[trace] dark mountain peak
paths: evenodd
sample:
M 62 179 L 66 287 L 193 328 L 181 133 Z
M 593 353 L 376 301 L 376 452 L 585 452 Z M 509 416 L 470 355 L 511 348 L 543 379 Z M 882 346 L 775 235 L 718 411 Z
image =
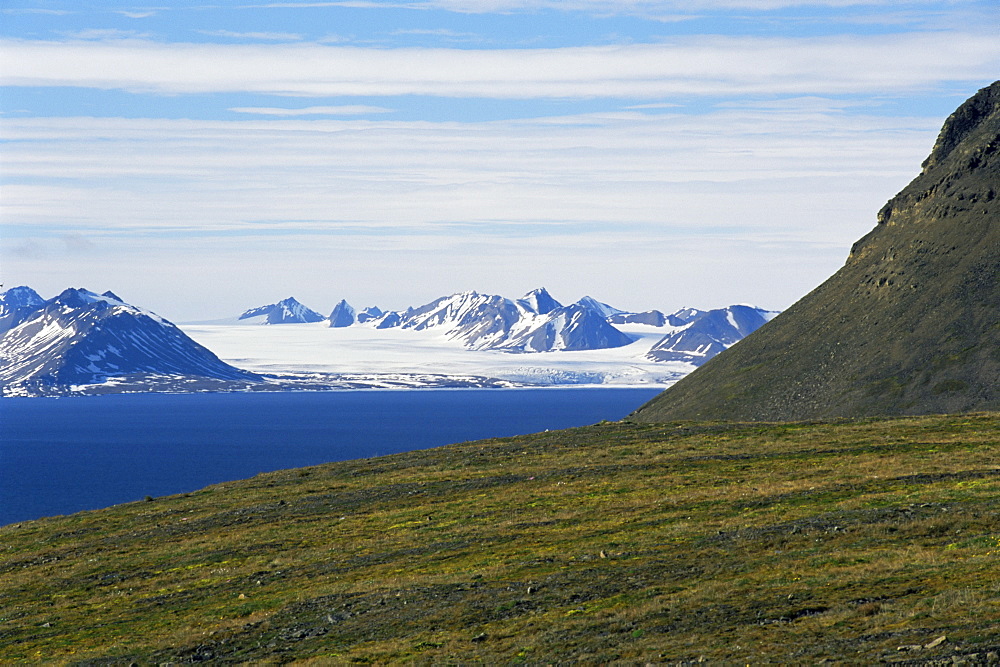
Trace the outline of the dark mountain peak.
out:
M 737 345 L 723 352 L 639 410 L 634 417 L 647 422 L 681 419 L 781 420 L 942 413 L 1000 409 L 1000 228 L 1000 88 L 1000 82 L 979 92 L 950 117 L 923 171 L 882 209 L 876 227 L 855 245 L 847 263 L 829 279 Z
M 11 307 L 40 306 L 45 300 L 34 290 L 27 286 L 17 286 L 6 290 L 0 294 L 0 303 Z
M 1000 150 L 1000 80 L 990 86 L 981 90 L 966 102 L 947 119 L 930 155 L 924 162 L 922 172 L 905 188 L 888 202 L 878 213 L 877 220 L 880 225 L 905 223 L 907 216 L 903 213 L 920 205 L 924 217 L 940 218 L 950 221 L 949 217 L 928 209 L 928 205 L 952 199 L 968 204 L 995 199 L 1000 181 L 1000 162 L 997 157 Z M 876 230 L 856 243 L 852 251 L 852 259 L 867 243 Z
M 333 309 L 329 317 L 329 326 L 335 328 L 341 328 L 350 326 L 354 324 L 356 320 L 356 312 L 354 308 L 347 303 L 346 299 L 342 299 Z
M 925 172 L 946 160 L 961 143 L 981 130 L 984 125 L 989 125 L 991 120 L 995 121 L 1000 110 L 1000 80 L 978 91 L 947 118 L 930 155 L 922 165 Z M 995 133 L 997 129 L 994 122 L 994 127 L 987 130 Z
M 113 292 L 109 290 L 101 294 L 101 296 L 105 297 L 112 300 L 124 303 L 124 300 Z

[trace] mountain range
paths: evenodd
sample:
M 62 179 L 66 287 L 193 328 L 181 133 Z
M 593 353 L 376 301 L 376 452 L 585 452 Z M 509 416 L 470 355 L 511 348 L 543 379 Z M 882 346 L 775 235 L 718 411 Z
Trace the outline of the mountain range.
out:
M 385 311 L 373 306 L 359 312 L 342 299 L 327 318 L 290 297 L 277 303 L 249 309 L 227 324 L 308 325 L 367 329 L 376 339 L 386 329 L 435 333 L 467 350 L 513 353 L 554 353 L 609 350 L 629 346 L 641 339 L 643 347 L 622 358 L 619 371 L 603 362 L 602 371 L 579 367 L 560 371 L 558 365 L 540 370 L 515 365 L 507 371 L 468 368 L 452 372 L 431 364 L 431 373 L 421 368 L 400 372 L 360 367 L 304 374 L 301 364 L 287 372 L 267 366 L 266 375 L 245 371 L 226 363 L 169 321 L 125 302 L 110 291 L 100 295 L 84 289 L 68 289 L 48 301 L 26 286 L 0 292 L 0 387 L 5 395 L 49 395 L 135 391 L 205 391 L 357 388 L 369 386 L 456 387 L 594 383 L 632 376 L 628 359 L 646 358 L 649 362 L 682 362 L 641 381 L 669 382 L 734 343 L 774 314 L 744 305 L 709 311 L 687 308 L 667 316 L 659 311 L 631 313 L 587 297 L 565 307 L 541 287 L 516 300 L 473 292 L 457 293 L 405 311 Z
M 821 285 L 737 345 L 720 354 L 637 411 L 631 418 L 654 423 L 682 419 L 743 420 L 795 420 L 1000 410 L 1000 116 L 1000 80 L 976 93 L 947 119 L 918 176 L 879 211 L 875 228 L 854 245 L 844 266 Z
M 500 296 L 468 291 L 441 297 L 421 306 L 400 311 L 384 311 L 372 305 L 359 313 L 344 299 L 339 302 L 326 320 L 331 327 L 339 328 L 362 325 L 377 329 L 399 328 L 419 331 L 434 330 L 472 350 L 494 350 L 520 353 L 595 350 L 627 346 L 636 338 L 616 327 L 635 324 L 664 329 L 664 336 L 648 353 L 647 358 L 654 361 L 681 361 L 698 365 L 737 342 L 776 314 L 756 307 L 739 305 L 708 311 L 686 308 L 668 315 L 656 310 L 631 312 L 619 309 L 588 296 L 565 307 L 544 288 L 538 288 L 515 300 Z M 321 321 L 319 314 L 290 297 L 276 304 L 252 308 L 239 317 L 240 322 L 251 318 L 262 324 L 306 323 Z M 279 317 L 261 315 L 279 312 Z

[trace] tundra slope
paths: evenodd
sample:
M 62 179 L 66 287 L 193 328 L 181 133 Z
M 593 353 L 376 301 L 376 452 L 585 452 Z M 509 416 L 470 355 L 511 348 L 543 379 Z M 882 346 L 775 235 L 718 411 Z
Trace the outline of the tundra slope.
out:
M 216 664 L 690 664 L 703 661 L 722 664 L 998 664 L 996 620 L 1000 607 L 996 448 L 1000 418 L 995 414 L 874 420 L 835 424 L 605 424 L 271 473 L 186 494 L 0 527 L 0 653 L 7 662 L 107 665 L 209 662 Z
M 640 408 L 631 418 L 648 423 L 678 419 L 788 420 L 885 415 L 911 415 L 1000 409 L 1000 197 L 1000 81 L 976 93 L 948 118 L 920 174 L 879 212 L 877 227 L 855 244 L 844 267 L 786 311 Z

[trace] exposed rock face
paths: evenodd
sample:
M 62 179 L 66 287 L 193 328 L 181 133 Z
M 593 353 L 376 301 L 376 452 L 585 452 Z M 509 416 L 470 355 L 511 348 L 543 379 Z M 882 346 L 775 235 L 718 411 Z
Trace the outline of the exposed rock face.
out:
M 844 267 L 785 312 L 639 409 L 631 419 L 650 422 L 682 419 L 783 420 L 937 413 L 1000 409 L 1000 197 L 1000 81 L 978 92 L 947 119 L 921 174 L 879 211 L 877 227 L 855 244 Z

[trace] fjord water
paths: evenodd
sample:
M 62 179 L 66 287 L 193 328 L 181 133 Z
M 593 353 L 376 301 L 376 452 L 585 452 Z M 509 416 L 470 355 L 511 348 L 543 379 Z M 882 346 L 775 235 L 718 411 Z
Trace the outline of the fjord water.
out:
M 261 472 L 414 450 L 469 440 L 517 435 L 621 419 L 658 393 L 660 389 L 613 388 L 499 389 L 327 392 L 318 393 L 140 394 L 60 398 L 0 398 L 0 525 L 160 496 L 191 491 L 214 483 L 250 477 Z

